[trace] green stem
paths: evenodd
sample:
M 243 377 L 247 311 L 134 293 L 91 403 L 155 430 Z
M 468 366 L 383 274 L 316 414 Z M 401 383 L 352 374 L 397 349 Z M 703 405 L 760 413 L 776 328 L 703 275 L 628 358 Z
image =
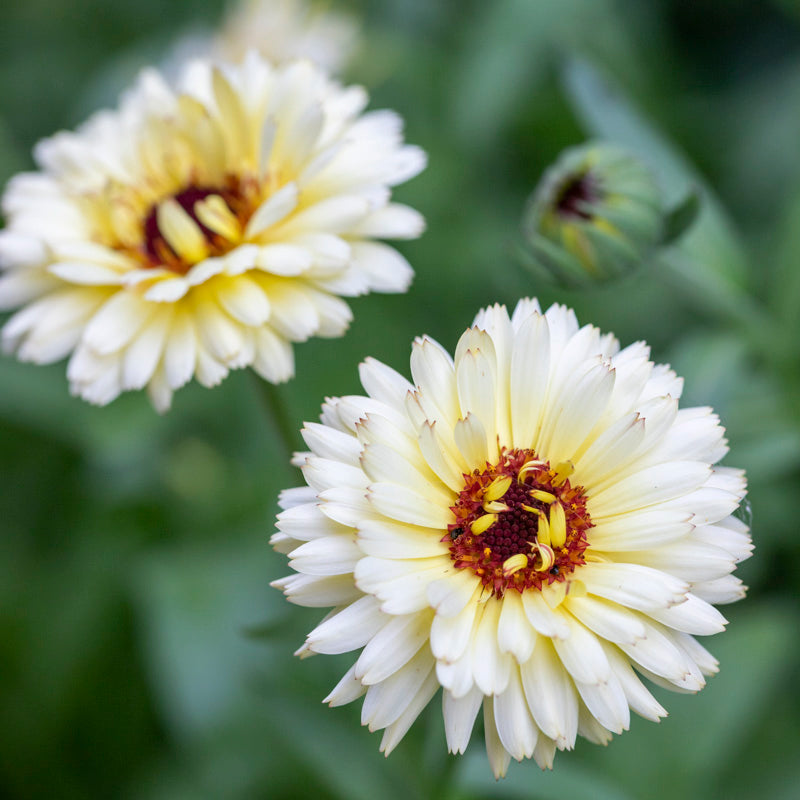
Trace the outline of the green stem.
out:
M 271 421 L 273 427 L 286 452 L 286 457 L 289 461 L 298 446 L 296 439 L 298 427 L 291 417 L 283 393 L 279 387 L 253 374 L 258 386 L 258 390 Z

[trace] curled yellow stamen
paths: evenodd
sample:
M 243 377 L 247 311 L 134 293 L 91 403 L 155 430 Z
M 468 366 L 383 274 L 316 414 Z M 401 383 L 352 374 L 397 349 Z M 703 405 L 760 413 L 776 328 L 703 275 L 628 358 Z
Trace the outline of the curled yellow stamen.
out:
M 527 567 L 528 563 L 527 555 L 519 553 L 510 557 L 503 562 L 502 568 L 504 577 L 508 578 L 518 571 Z
M 509 506 L 497 500 L 495 500 L 488 502 L 484 502 L 482 508 L 488 513 L 492 514 L 496 514 L 504 512 L 509 510 Z
M 547 517 L 542 511 L 537 511 L 539 517 L 537 533 L 537 539 L 539 543 L 545 546 L 549 546 L 551 542 L 551 536 L 550 525 Z
M 485 514 L 474 521 L 470 526 L 472 533 L 476 535 L 480 535 L 490 528 L 497 518 L 497 514 Z
M 513 479 L 509 476 L 498 476 L 487 486 L 484 492 L 484 500 L 488 502 L 501 499 L 506 493 L 510 487 Z
M 535 489 L 528 492 L 533 499 L 546 504 L 552 504 L 556 499 L 556 495 L 549 492 L 543 490 Z
M 566 518 L 564 508 L 560 502 L 554 502 L 550 507 L 549 521 L 550 543 L 555 548 L 560 548 L 565 545 L 567 532 L 566 525 Z
M 554 487 L 561 487 L 574 471 L 574 466 L 572 462 L 567 460 L 557 464 L 553 470 L 553 477 L 551 482 Z
M 523 464 L 518 473 L 518 479 L 519 483 L 524 483 L 525 480 L 528 473 L 537 471 L 546 465 L 545 462 L 538 460 L 529 460 Z
M 555 554 L 551 547 L 540 542 L 534 559 L 534 568 L 538 571 L 549 571 L 553 566 L 555 562 Z

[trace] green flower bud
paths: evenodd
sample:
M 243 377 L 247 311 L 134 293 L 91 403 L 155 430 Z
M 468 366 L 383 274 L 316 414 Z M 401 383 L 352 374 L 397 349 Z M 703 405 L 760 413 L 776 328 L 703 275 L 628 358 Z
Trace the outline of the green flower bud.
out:
M 642 265 L 661 240 L 666 219 L 660 193 L 650 172 L 638 159 L 616 145 L 600 142 L 593 142 L 565 150 L 558 159 L 544 174 L 538 187 L 529 200 L 523 220 L 523 231 L 529 247 L 528 255 L 532 268 L 545 271 L 562 284 L 576 286 L 613 279 L 628 273 Z

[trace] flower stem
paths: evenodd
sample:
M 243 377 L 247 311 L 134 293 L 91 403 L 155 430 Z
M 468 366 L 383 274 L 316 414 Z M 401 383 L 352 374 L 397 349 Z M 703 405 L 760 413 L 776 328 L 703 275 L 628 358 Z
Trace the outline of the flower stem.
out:
M 297 426 L 292 420 L 283 394 L 279 388 L 254 374 L 260 396 L 270 418 L 273 428 L 285 450 L 287 460 L 290 460 L 294 452 L 298 447 L 296 440 Z

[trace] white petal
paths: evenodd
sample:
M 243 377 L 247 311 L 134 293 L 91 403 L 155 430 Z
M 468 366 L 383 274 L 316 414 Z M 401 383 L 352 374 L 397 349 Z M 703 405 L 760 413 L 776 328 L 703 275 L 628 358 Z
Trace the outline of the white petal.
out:
M 633 644 L 646 636 L 646 629 L 638 614 L 614 603 L 589 596 L 580 598 L 568 597 L 566 603 L 569 611 L 587 627 L 599 636 L 612 642 Z
M 718 604 L 725 604 L 735 602 L 743 598 L 746 594 L 746 588 L 740 578 L 731 575 L 726 576 L 709 581 L 700 582 L 692 584 L 692 593 L 709 603 Z
M 288 183 L 264 201 L 252 215 L 245 229 L 244 238 L 250 240 L 257 237 L 282 220 L 296 208 L 298 197 L 297 186 L 293 183 Z
M 362 696 L 366 691 L 366 687 L 354 677 L 355 665 L 353 665 L 329 694 L 324 698 L 323 702 L 328 703 L 332 708 L 352 702 Z
M 352 234 L 369 238 L 410 239 L 416 238 L 422 234 L 425 228 L 425 220 L 419 212 L 407 206 L 399 204 L 390 204 L 371 213 L 350 230 Z
M 607 644 L 604 648 L 615 676 L 622 688 L 630 708 L 641 716 L 652 721 L 658 722 L 661 717 L 667 716 L 667 712 L 655 699 L 639 679 L 632 668 L 628 659 L 613 646 Z
M 431 668 L 422 684 L 413 696 L 401 715 L 394 722 L 387 726 L 380 744 L 380 751 L 388 756 L 401 740 L 423 709 L 430 701 L 438 690 L 439 686 L 435 670 Z
M 468 569 L 456 569 L 453 574 L 442 580 L 429 584 L 427 591 L 430 604 L 437 612 L 437 616 L 446 617 L 452 617 L 461 613 L 465 606 L 472 600 L 480 585 L 478 580 L 472 571 Z
M 124 389 L 140 389 L 151 379 L 161 358 L 170 328 L 173 309 L 169 307 L 163 307 L 154 314 L 136 338 L 128 345 L 123 358 L 123 368 L 122 383 Z
M 369 396 L 395 408 L 402 413 L 405 396 L 409 391 L 413 391 L 413 386 L 401 375 L 393 369 L 373 358 L 368 358 L 359 365 L 359 377 L 364 388 Z
M 384 244 L 373 242 L 352 242 L 352 264 L 364 278 L 369 288 L 377 292 L 390 293 L 405 292 L 412 282 L 414 275 L 413 270 L 406 259 L 396 250 Z
M 497 633 L 498 644 L 502 652 L 513 654 L 518 663 L 522 664 L 530 658 L 536 643 L 537 634 L 531 625 L 524 610 L 521 594 L 517 591 L 511 590 L 506 593 L 503 598 Z
M 256 331 L 256 353 L 252 365 L 253 369 L 266 380 L 272 383 L 281 383 L 290 379 L 294 374 L 294 358 L 291 345 L 283 338 L 279 336 L 269 327 L 265 326 Z
M 496 728 L 494 717 L 493 697 L 485 697 L 483 705 L 484 731 L 487 754 L 494 776 L 498 780 L 505 776 L 510 762 L 511 756 L 504 748 Z
M 541 637 L 536 644 L 531 659 L 520 665 L 521 676 L 526 698 L 534 719 L 544 734 L 555 740 L 561 749 L 574 747 L 578 724 L 578 698 L 574 685 L 549 641 Z
M 591 509 L 592 518 L 602 518 L 632 511 L 668 501 L 697 489 L 706 482 L 711 473 L 709 465 L 699 462 L 670 462 L 643 469 L 611 485 L 606 489 L 592 494 L 589 501 Z
M 364 554 L 382 558 L 395 559 L 422 558 L 432 556 L 448 555 L 448 545 L 430 529 L 382 520 L 365 520 L 358 525 L 359 544 Z
M 270 304 L 266 295 L 258 284 L 246 276 L 240 276 L 216 285 L 217 298 L 220 304 L 233 318 L 246 325 L 259 326 L 266 322 L 270 315 Z
M 446 486 L 455 492 L 459 492 L 464 487 L 464 470 L 466 466 L 452 457 L 442 443 L 436 433 L 436 427 L 439 423 L 430 423 L 426 421 L 420 429 L 418 440 L 420 452 L 431 470 L 442 482 Z
M 569 634 L 569 628 L 562 616 L 551 609 L 539 592 L 525 591 L 521 595 L 523 608 L 528 619 L 535 630 L 543 636 L 554 638 L 566 638 Z
M 475 720 L 483 699 L 483 693 L 476 687 L 462 697 L 456 698 L 447 690 L 443 690 L 443 714 L 448 751 L 454 754 L 459 753 L 463 754 L 468 746 Z
M 681 539 L 691 533 L 694 527 L 691 521 L 691 515 L 680 511 L 661 510 L 653 511 L 643 510 L 598 521 L 590 533 L 592 547 L 605 552 L 644 550 Z
M 510 679 L 506 690 L 494 698 L 494 717 L 499 737 L 506 751 L 517 760 L 532 756 L 537 742 L 538 729 L 533 720 L 524 696 L 518 668 L 514 666 L 511 671 Z
M 592 685 L 576 682 L 576 687 L 583 701 L 590 712 L 600 723 L 611 732 L 618 733 L 628 729 L 630 724 L 630 713 L 627 699 L 620 683 L 613 671 L 606 682 L 600 684 Z
M 417 612 L 429 606 L 426 592 L 429 582 L 450 575 L 455 569 L 449 558 L 437 558 L 395 561 L 380 559 L 373 557 L 364 557 L 358 564 L 355 571 L 355 582 L 360 590 L 374 595 L 382 601 L 382 610 L 389 614 L 407 614 Z
M 497 631 L 502 601 L 492 598 L 481 606 L 483 614 L 477 621 L 477 625 L 474 631 L 471 644 L 472 662 L 472 669 L 476 685 L 487 695 L 499 694 L 504 691 L 508 685 L 513 664 L 511 657 L 501 652 L 497 640 Z
M 455 662 L 463 656 L 471 640 L 474 625 L 478 608 L 477 602 L 473 601 L 465 605 L 460 612 L 452 616 L 446 617 L 437 613 L 432 622 L 430 635 L 431 649 L 436 658 L 449 663 Z M 477 587 L 472 596 L 476 596 L 478 592 Z
M 482 350 L 468 350 L 456 363 L 456 378 L 460 409 L 465 420 L 473 420 L 480 423 L 483 430 L 483 448 L 488 454 L 489 459 L 495 460 L 497 455 L 496 399 L 495 392 L 495 369 L 492 364 L 494 353 L 490 359 Z M 490 343 L 491 341 L 487 334 L 483 334 Z M 456 431 L 457 443 L 459 435 Z M 462 453 L 466 456 L 462 447 Z
M 310 541 L 303 544 L 292 552 L 289 566 L 298 572 L 309 575 L 329 576 L 333 575 L 352 574 L 358 562 L 363 555 L 352 537 L 344 536 L 328 536 Z
M 107 354 L 115 352 L 128 344 L 152 315 L 156 307 L 149 303 L 143 301 L 133 293 L 126 291 L 120 291 L 111 297 L 102 307 L 87 326 L 84 335 L 84 341 L 99 354 Z
M 352 576 L 348 575 L 325 576 L 321 577 L 308 575 L 294 574 L 274 581 L 270 584 L 284 592 L 290 601 L 302 606 L 315 607 L 326 607 L 344 605 L 356 600 L 361 596 L 361 592 L 354 586 Z
M 455 426 L 454 433 L 455 442 L 461 454 L 469 469 L 479 469 L 484 468 L 489 456 L 489 452 L 486 432 L 480 420 L 470 412 L 464 419 L 459 419 Z
M 563 639 L 555 639 L 551 640 L 562 663 L 575 681 L 590 684 L 598 684 L 607 681 L 611 673 L 607 658 L 595 635 L 589 631 L 579 622 L 569 615 L 561 613 L 560 616 L 569 629 L 569 635 Z
M 300 433 L 309 449 L 319 457 L 332 460 L 339 460 L 353 467 L 358 467 L 361 450 L 360 442 L 353 436 L 333 429 L 327 426 L 317 423 L 306 422 Z
M 433 665 L 431 656 L 427 648 L 423 648 L 401 669 L 385 680 L 369 687 L 363 703 L 361 716 L 362 724 L 368 724 L 371 731 L 385 727 L 398 719 L 410 704 L 419 690 L 425 683 L 431 673 Z
M 387 617 L 380 611 L 378 602 L 370 596 L 364 596 L 325 620 L 309 633 L 306 640 L 311 650 L 318 653 L 335 654 L 347 652 L 363 647 L 387 621 Z
M 369 501 L 376 510 L 390 519 L 439 530 L 444 534 L 448 525 L 455 520 L 448 505 L 432 500 L 430 494 L 423 495 L 407 487 L 388 483 L 372 483 L 369 487 Z
M 652 618 L 673 629 L 695 635 L 711 635 L 723 631 L 727 622 L 723 615 L 711 605 L 690 592 L 683 603 L 664 609 L 653 610 L 648 613 Z
M 384 680 L 406 665 L 416 654 L 428 639 L 431 622 L 430 612 L 392 617 L 371 639 L 364 649 L 356 664 L 356 675 L 365 685 L 372 685 Z
M 580 579 L 584 581 L 588 592 L 628 607 L 643 610 L 663 608 L 681 602 L 688 590 L 688 584 L 661 571 L 633 564 L 588 563 L 580 567 Z

